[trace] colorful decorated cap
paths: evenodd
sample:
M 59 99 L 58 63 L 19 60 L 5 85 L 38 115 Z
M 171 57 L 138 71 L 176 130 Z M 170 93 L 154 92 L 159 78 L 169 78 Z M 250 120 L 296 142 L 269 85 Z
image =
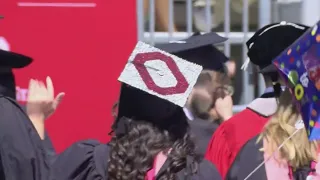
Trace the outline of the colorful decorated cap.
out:
M 320 68 L 320 20 L 315 26 L 311 28 L 306 32 L 294 43 L 283 51 L 280 55 L 276 57 L 273 63 L 276 66 L 280 73 L 280 75 L 284 80 L 289 88 L 294 97 L 299 108 L 309 136 L 310 140 L 320 140 Z
M 190 62 L 198 64 L 202 66 L 206 70 L 224 71 L 225 68 L 224 63 L 230 59 L 223 53 L 212 45 L 216 43 L 216 33 L 209 33 L 201 35 L 201 33 L 197 32 L 191 36 L 184 41 L 189 43 L 189 46 L 183 43 L 173 42 L 166 44 L 160 45 L 156 47 L 165 51 L 173 54 Z M 222 42 L 226 40 L 224 37 L 222 40 Z M 199 42 L 204 41 L 201 43 Z M 176 50 L 179 49 L 179 51 Z
M 162 129 L 172 131 L 171 127 L 180 127 L 181 130 L 187 123 L 183 108 L 186 103 L 187 99 L 195 84 L 202 70 L 201 66 L 191 63 L 173 55 L 151 46 L 142 42 L 138 42 L 130 57 L 126 66 L 118 79 L 122 83 L 119 102 L 117 119 L 114 126 L 117 134 L 118 125 L 123 126 L 120 119 L 127 118 L 137 121 L 146 121 L 151 123 Z M 175 130 L 179 132 L 179 128 Z
M 307 31 L 309 27 L 304 25 L 298 24 L 283 21 L 281 22 L 267 25 L 257 31 L 246 43 L 248 50 L 248 58 L 243 67 L 244 70 L 248 66 L 249 62 L 253 63 L 254 65 L 258 66 L 261 73 L 276 72 L 276 69 L 272 65 L 272 60 L 277 56 L 290 45 L 298 39 L 303 33 Z

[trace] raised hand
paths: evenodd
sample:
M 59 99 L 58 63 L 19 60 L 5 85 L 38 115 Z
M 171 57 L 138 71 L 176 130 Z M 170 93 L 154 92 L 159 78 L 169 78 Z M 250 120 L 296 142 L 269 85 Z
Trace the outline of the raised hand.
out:
M 44 120 L 48 118 L 51 114 L 53 114 L 63 99 L 65 93 L 59 93 L 55 98 L 54 95 L 54 87 L 52 81 L 50 77 L 46 77 L 46 85 L 42 82 L 37 80 L 31 79 L 29 85 L 29 92 L 27 102 L 27 113 L 29 117 L 34 117 L 41 118 Z
M 219 117 L 224 121 L 229 119 L 233 114 L 232 110 L 233 104 L 232 97 L 229 95 L 228 95 L 223 98 L 218 98 L 215 103 L 215 108 Z

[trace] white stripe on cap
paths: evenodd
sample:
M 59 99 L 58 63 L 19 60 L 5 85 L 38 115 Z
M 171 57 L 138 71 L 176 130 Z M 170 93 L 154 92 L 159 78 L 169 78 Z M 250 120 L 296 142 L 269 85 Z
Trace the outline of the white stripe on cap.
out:
M 290 26 L 294 26 L 292 27 L 303 30 L 306 28 L 304 27 L 294 23 L 283 21 L 282 21 L 279 23 L 274 25 L 267 28 L 262 32 L 258 35 L 260 36 L 266 32 L 276 27 L 282 26 L 286 26 L 286 25 Z M 245 62 L 242 64 L 241 69 L 242 70 L 246 70 L 248 67 L 250 62 L 250 58 L 247 58 Z M 249 46 L 248 50 L 252 49 L 251 48 L 254 44 L 254 42 L 252 42 Z
M 174 43 L 181 44 L 185 44 L 187 42 L 185 41 L 169 41 L 169 43 Z
M 271 29 L 275 28 L 276 27 L 283 26 L 287 25 L 292 26 L 295 28 L 303 30 L 305 29 L 305 27 L 298 25 L 294 23 L 283 21 L 278 24 L 274 24 L 276 25 L 271 26 L 263 31 L 264 32 L 262 32 L 258 35 L 260 36 L 264 33 L 270 30 Z

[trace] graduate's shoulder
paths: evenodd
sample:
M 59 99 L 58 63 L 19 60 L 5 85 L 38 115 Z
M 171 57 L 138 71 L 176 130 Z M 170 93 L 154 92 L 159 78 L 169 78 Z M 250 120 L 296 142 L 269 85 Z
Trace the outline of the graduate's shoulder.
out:
M 223 122 L 222 125 L 226 126 L 235 124 L 239 123 L 239 120 L 245 118 L 251 118 L 257 116 L 257 114 L 255 112 L 248 108 L 247 108 L 242 111 L 233 115 L 231 118 L 226 121 Z
M 0 94 L 0 108 L 3 109 L 8 109 L 6 110 L 15 109 L 21 109 L 21 107 L 14 99 L 4 96 Z
M 72 145 L 60 154 L 58 155 L 53 164 L 50 171 L 50 176 L 49 180 L 57 180 L 55 179 L 64 180 L 82 179 L 84 180 L 91 179 L 98 180 L 103 179 L 107 179 L 106 168 L 107 170 L 107 165 L 109 157 L 110 148 L 108 144 L 103 144 L 96 140 L 86 140 L 84 141 L 80 141 Z
M 100 172 L 105 172 L 105 170 L 107 167 L 107 162 L 109 158 L 110 148 L 109 144 L 101 143 L 100 141 L 96 140 L 90 140 L 92 139 L 88 140 L 80 141 L 77 143 L 75 143 L 71 149 L 71 152 L 73 148 L 74 149 L 73 151 L 81 153 L 86 157 L 83 158 L 86 158 L 91 159 Z
M 252 118 L 252 115 L 250 115 L 254 112 L 250 111 L 252 110 L 246 109 L 234 115 L 229 119 L 223 122 L 216 130 L 214 135 L 217 134 L 225 134 L 231 133 L 232 134 L 234 129 L 237 128 L 239 128 L 239 125 L 243 125 L 245 124 L 244 121 L 245 120 L 248 118 Z
M 218 180 L 222 179 L 220 174 L 214 164 L 213 164 L 209 161 L 205 159 L 204 159 L 199 163 L 198 176 L 199 176 L 201 180 L 205 180 L 210 179 L 210 180 L 215 179 L 213 180 Z

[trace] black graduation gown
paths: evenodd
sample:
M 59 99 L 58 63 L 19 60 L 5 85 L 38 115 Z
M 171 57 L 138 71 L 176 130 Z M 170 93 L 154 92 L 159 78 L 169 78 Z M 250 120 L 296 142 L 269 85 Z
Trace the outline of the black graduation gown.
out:
M 107 144 L 100 144 L 99 142 L 92 140 L 80 142 L 74 144 L 69 148 L 57 157 L 57 158 L 51 167 L 48 180 L 108 180 L 107 172 L 108 160 L 110 148 Z M 220 180 L 221 178 L 215 167 L 212 164 L 205 160 L 203 160 L 199 165 L 199 169 L 197 174 L 192 177 L 193 180 Z M 164 172 L 170 161 L 166 161 L 162 168 L 160 170 L 158 174 Z M 179 179 L 183 179 L 185 171 L 185 170 L 180 171 L 178 175 Z
M 193 120 L 188 121 L 190 126 L 191 131 L 194 136 L 196 145 L 197 147 L 197 153 L 203 157 L 204 157 L 205 154 L 207 149 L 208 144 L 213 134 L 218 127 L 219 125 L 215 122 L 210 121 L 201 119 L 200 118 L 196 118 Z
M 46 156 L 49 158 L 47 159 L 51 161 L 55 158 L 56 152 L 52 142 L 47 132 L 45 130 L 45 136 L 44 140 L 42 140 L 44 148 L 46 148 Z M 26 111 L 26 106 L 24 105 L 20 105 L 21 107 L 24 111 L 25 113 Z M 27 120 L 26 122 L 27 124 L 29 120 Z
M 33 125 L 27 116 L 22 108 L 17 104 L 15 100 L 6 97 L 0 96 L 0 143 L 0 154 L 1 160 L 0 175 L 1 175 L 0 179 L 11 180 L 47 180 L 48 167 L 47 156 L 47 150 L 44 149 L 43 143 L 36 131 Z
M 235 160 L 229 170 L 226 177 L 226 180 L 242 180 L 246 178 L 257 166 L 264 161 L 264 154 L 262 151 L 258 150 L 263 146 L 262 141 L 257 142 L 259 135 L 258 135 L 248 141 L 242 148 L 237 155 Z M 263 180 L 267 180 L 266 172 L 264 166 L 261 166 L 250 178 L 250 180 L 257 180 L 255 179 Z

